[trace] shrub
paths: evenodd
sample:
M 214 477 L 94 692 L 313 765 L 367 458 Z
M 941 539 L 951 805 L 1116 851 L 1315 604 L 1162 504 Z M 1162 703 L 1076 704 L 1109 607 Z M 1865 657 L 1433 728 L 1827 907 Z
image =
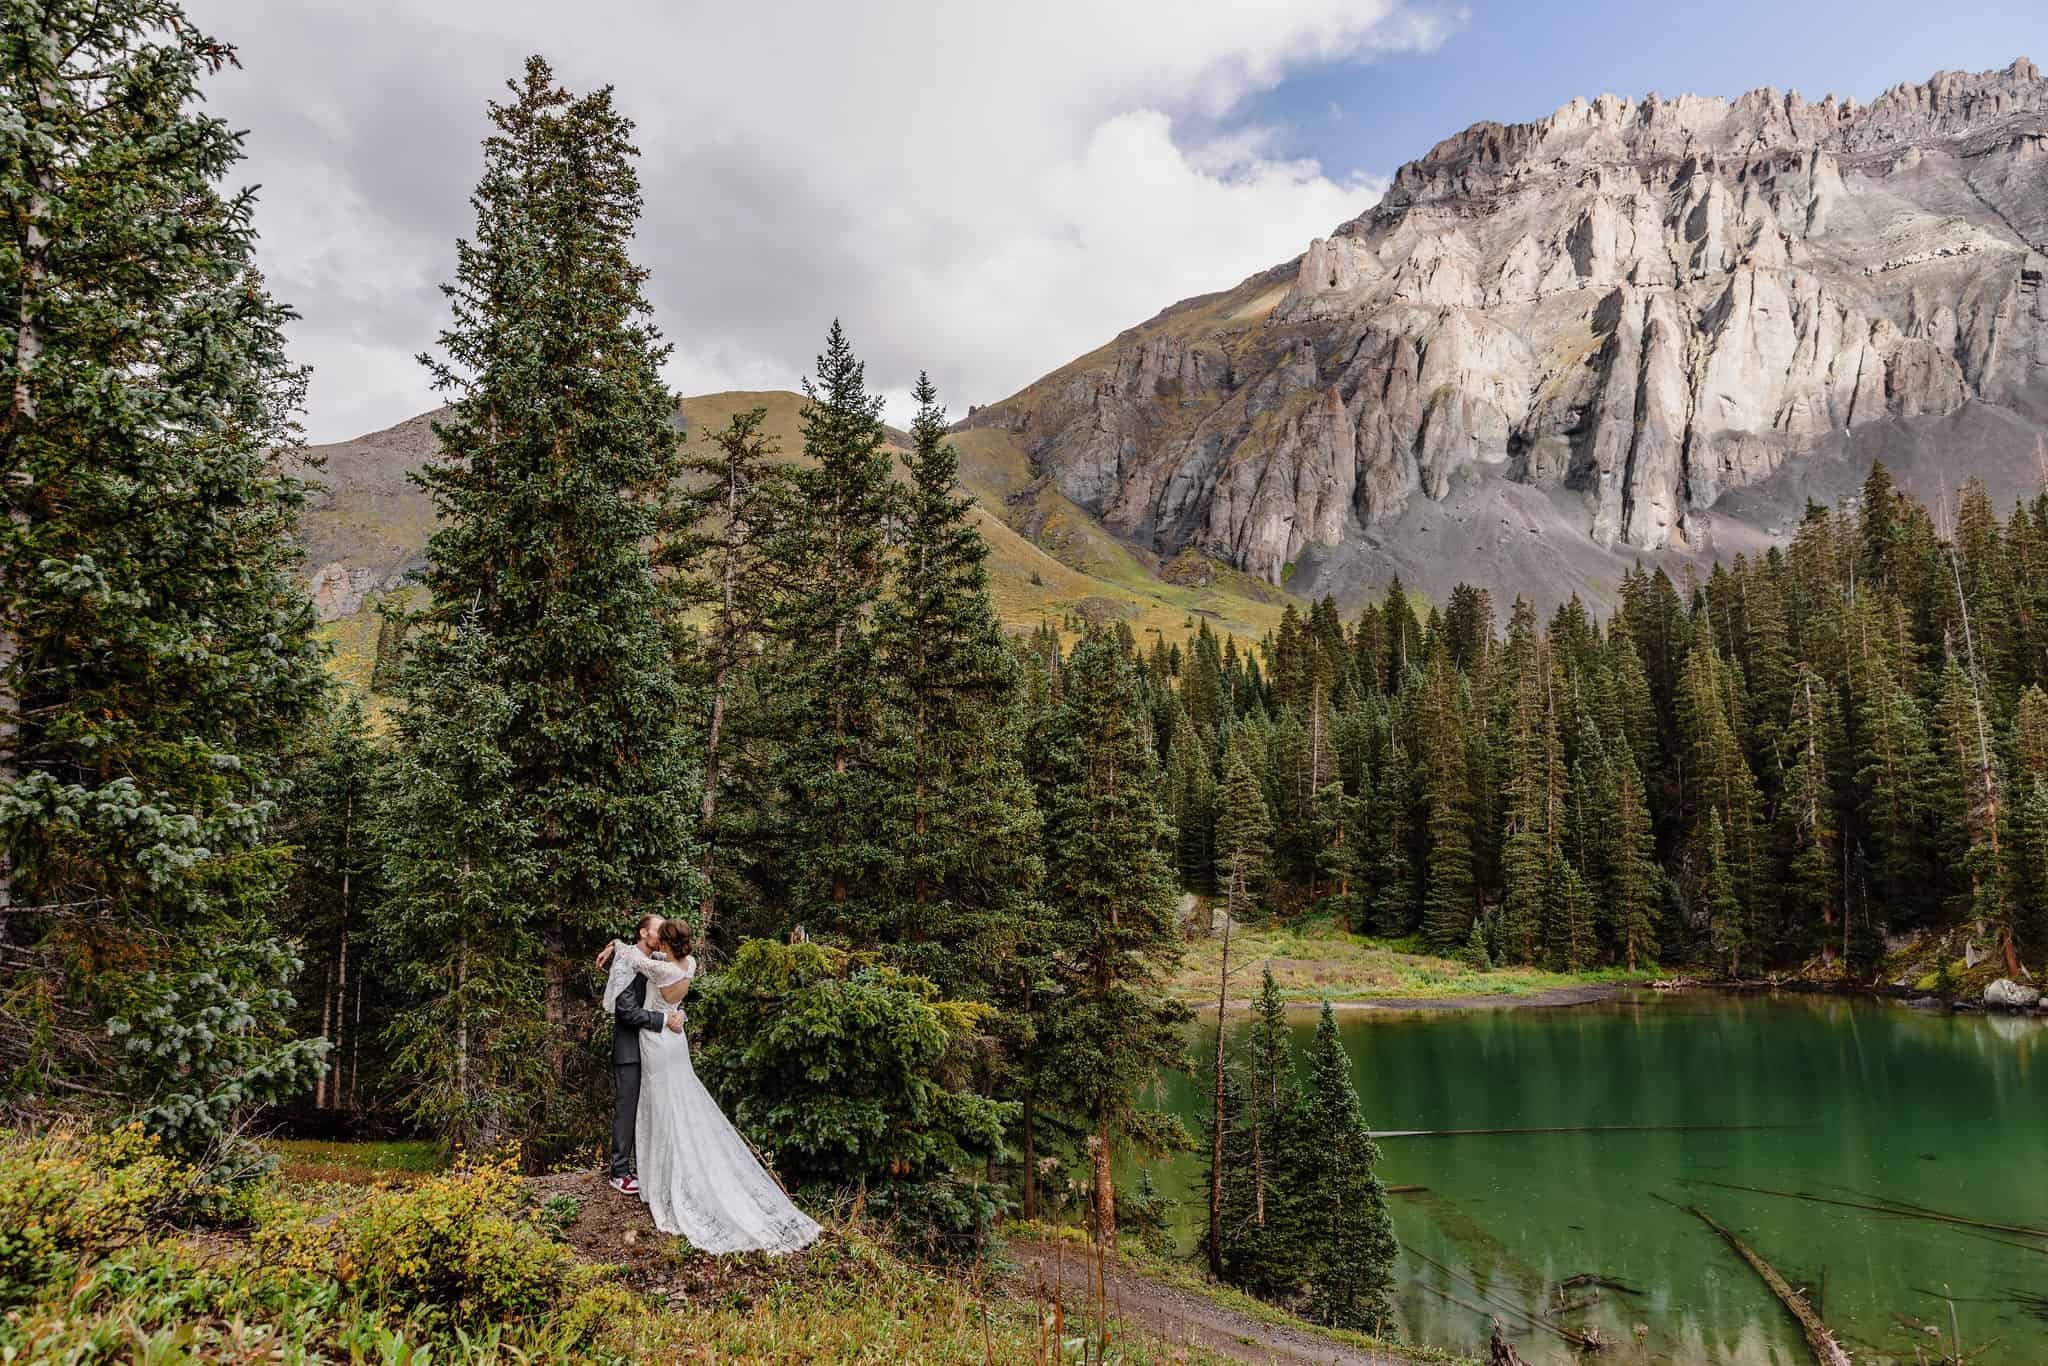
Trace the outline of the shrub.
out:
M 1150 1168 L 1140 1168 L 1137 1192 L 1119 1192 L 1117 1196 L 1118 1223 L 1121 1231 L 1136 1235 L 1147 1252 L 1160 1257 L 1171 1257 L 1176 1249 L 1171 1221 L 1176 1202 L 1160 1194 Z
M 692 1011 L 702 1042 L 698 1069 L 743 1132 L 772 1151 L 785 1180 L 817 1190 L 867 1189 L 869 1208 L 891 1215 L 905 1241 L 928 1255 L 979 1254 L 995 1207 L 987 1190 L 955 1174 L 974 1169 L 1002 1151 L 1005 1125 L 1017 1107 L 972 1093 L 958 1054 L 973 1037 L 990 1008 L 941 999 L 933 983 L 826 946 L 754 940 L 743 945 L 729 968 L 700 987 Z
M 102 1135 L 55 1132 L 45 1135 L 0 1134 L 0 1306 L 25 1302 L 47 1283 L 71 1276 L 84 1263 L 136 1241 L 186 1187 L 189 1172 L 161 1152 L 158 1141 L 133 1126 Z
M 547 1197 L 540 1205 L 534 1216 L 535 1224 L 555 1239 L 561 1239 L 579 1216 L 582 1208 L 582 1202 L 575 1196 L 563 1193 L 559 1193 Z
M 259 1250 L 282 1269 L 310 1274 L 327 1273 L 370 1307 L 397 1312 L 431 1329 L 470 1328 L 506 1320 L 531 1322 L 550 1311 L 576 1280 L 571 1252 L 525 1217 L 525 1189 L 507 1161 L 459 1169 L 406 1188 L 377 1190 L 335 1211 L 301 1206 L 280 1209 L 256 1237 Z

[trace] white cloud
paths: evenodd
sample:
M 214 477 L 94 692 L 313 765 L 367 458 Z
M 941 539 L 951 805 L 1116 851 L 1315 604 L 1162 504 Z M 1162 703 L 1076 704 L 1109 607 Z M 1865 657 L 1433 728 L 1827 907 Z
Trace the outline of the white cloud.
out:
M 610 81 L 639 124 L 647 205 L 640 245 L 659 319 L 678 347 L 670 378 L 681 390 L 795 386 L 832 316 L 843 318 L 878 387 L 900 393 L 926 367 L 954 412 L 1001 397 L 1183 296 L 1225 287 L 1289 256 L 1378 197 L 1379 182 L 1336 182 L 1313 163 L 1285 159 L 1270 131 L 1243 123 L 1244 102 L 1307 66 L 1435 45 L 1443 22 L 1398 0 L 1128 0 L 1124 3 L 731 5 L 650 0 L 369 0 L 330 9 L 260 0 L 189 0 L 200 24 L 241 48 L 245 68 L 213 84 L 214 106 L 250 133 L 248 177 L 263 182 L 263 259 L 278 293 L 304 312 L 293 345 L 316 369 L 309 429 L 323 441 L 408 417 L 432 401 L 410 355 L 431 345 L 455 237 L 466 230 L 487 100 L 532 49 L 546 54 L 572 89 Z

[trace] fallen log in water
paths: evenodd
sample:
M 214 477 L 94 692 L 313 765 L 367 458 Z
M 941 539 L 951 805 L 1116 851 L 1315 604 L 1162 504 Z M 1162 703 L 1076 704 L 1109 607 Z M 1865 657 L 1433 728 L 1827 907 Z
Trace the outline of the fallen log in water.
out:
M 1593 1273 L 1579 1273 L 1560 1282 L 1560 1288 L 1575 1288 L 1583 1286 L 1600 1287 L 1639 1297 L 1645 1294 L 1644 1290 L 1619 1279 Z
M 1798 1321 L 1816 1361 L 1822 1366 L 1851 1366 L 1850 1358 L 1802 1294 L 1789 1285 L 1770 1264 L 1728 1230 L 1696 1206 L 1685 1206 L 1686 1211 L 1696 1216 L 1733 1248 L 1758 1274 L 1791 1315 Z
M 1409 1245 L 1403 1245 L 1406 1252 L 1444 1274 L 1452 1282 L 1461 1282 L 1484 1301 L 1483 1305 L 1471 1304 L 1440 1288 L 1418 1281 L 1419 1287 L 1463 1308 L 1498 1318 L 1502 1313 L 1518 1320 L 1528 1328 L 1550 1333 L 1582 1352 L 1597 1346 L 1597 1341 L 1586 1334 L 1553 1323 L 1489 1292 L 1472 1276 L 1460 1272 Z
M 1699 1178 L 1681 1178 L 1680 1183 L 1824 1204 L 1898 1217 L 1937 1222 L 1963 1227 L 2016 1234 L 2048 1240 L 2048 1229 L 1991 1222 L 1950 1214 L 1903 1202 L 1867 1203 L 1817 1195 L 1809 1192 L 1788 1191 L 1713 1181 Z
M 1372 1131 L 1371 1137 L 1376 1140 L 1399 1138 L 1504 1135 L 1584 1134 L 1600 1133 L 1758 1131 L 1815 1127 L 1811 1125 L 1702 1123 L 1698 1124 L 1647 1124 L 1591 1125 Z

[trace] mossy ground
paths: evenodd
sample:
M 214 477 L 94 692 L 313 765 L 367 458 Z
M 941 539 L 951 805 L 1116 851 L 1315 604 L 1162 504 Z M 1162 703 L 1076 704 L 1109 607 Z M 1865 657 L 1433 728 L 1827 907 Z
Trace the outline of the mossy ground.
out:
M 1293 1003 L 1437 1001 L 1500 997 L 1504 1002 L 1572 989 L 1645 984 L 1659 976 L 1655 965 L 1565 973 L 1526 966 L 1505 966 L 1479 972 L 1460 960 L 1437 954 L 1413 939 L 1393 940 L 1350 934 L 1325 914 L 1281 924 L 1239 926 L 1231 932 L 1231 975 L 1229 998 L 1233 1008 L 1247 1004 L 1260 988 L 1260 963 L 1270 965 L 1283 998 Z M 1192 1004 L 1214 1003 L 1222 948 L 1220 935 L 1194 939 L 1168 986 L 1169 995 Z

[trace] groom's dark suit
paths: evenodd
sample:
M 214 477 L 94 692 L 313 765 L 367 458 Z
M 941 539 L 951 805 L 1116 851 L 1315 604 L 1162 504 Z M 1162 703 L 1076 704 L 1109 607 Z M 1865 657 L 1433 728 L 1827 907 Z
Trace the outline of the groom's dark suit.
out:
M 646 1008 L 647 978 L 636 974 L 632 982 L 618 995 L 614 1010 L 613 1068 L 615 1091 L 615 1104 L 609 1173 L 615 1178 L 634 1174 L 636 1169 L 636 1115 L 641 1083 L 640 1032 L 663 1030 L 668 1016 L 664 1010 Z

